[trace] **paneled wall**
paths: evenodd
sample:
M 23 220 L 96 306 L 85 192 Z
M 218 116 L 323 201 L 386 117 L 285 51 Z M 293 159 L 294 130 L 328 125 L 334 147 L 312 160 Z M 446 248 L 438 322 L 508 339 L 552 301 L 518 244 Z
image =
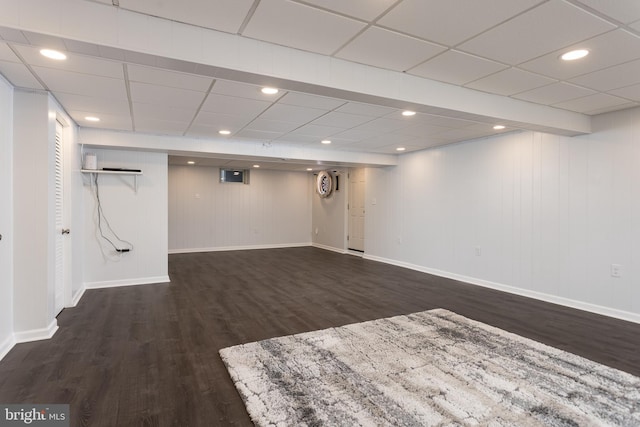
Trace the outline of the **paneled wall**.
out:
M 87 288 L 163 282 L 168 281 L 167 240 L 167 155 L 163 153 L 140 152 L 100 149 L 102 150 L 87 150 L 97 155 L 98 167 L 119 167 L 143 170 L 143 175 L 138 177 L 136 190 L 133 176 L 100 174 L 98 180 L 100 200 L 104 214 L 117 236 L 132 243 L 134 248 L 131 252 L 120 255 L 100 236 L 97 213 L 97 202 L 95 194 L 95 183 L 92 184 L 91 175 L 83 174 L 84 230 L 85 241 L 84 250 L 84 281 Z M 103 218 L 102 226 L 107 236 L 107 226 Z M 125 244 L 115 242 L 118 247 L 125 247 Z
M 341 252 L 346 251 L 347 219 L 348 181 L 348 176 L 347 171 L 338 171 L 334 176 L 334 186 L 335 184 L 335 175 L 337 175 L 339 180 L 339 191 L 333 191 L 329 197 L 324 198 L 320 198 L 315 189 L 315 174 L 310 185 L 311 187 L 309 191 L 312 195 L 312 240 L 314 245 L 322 248 Z
M 640 150 L 640 108 L 595 117 L 593 134 L 573 138 L 529 132 L 511 134 L 403 155 L 397 168 L 369 169 L 367 177 L 366 256 L 373 258 L 620 317 L 640 322 Z M 612 277 L 612 264 L 620 265 L 620 277 Z
M 253 169 L 250 172 L 250 184 L 230 183 L 219 183 L 219 168 L 209 167 L 170 165 L 169 170 L 169 252 L 181 252 L 305 245 L 310 244 L 311 216 L 311 191 L 308 173 Z

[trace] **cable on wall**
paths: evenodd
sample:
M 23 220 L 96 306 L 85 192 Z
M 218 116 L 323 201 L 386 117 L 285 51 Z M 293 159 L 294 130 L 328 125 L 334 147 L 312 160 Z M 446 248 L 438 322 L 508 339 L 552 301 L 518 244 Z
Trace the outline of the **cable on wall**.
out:
M 99 174 L 95 173 L 93 180 L 94 193 L 96 198 L 97 214 L 97 225 L 101 238 L 108 242 L 120 256 L 133 250 L 134 246 L 132 243 L 119 237 L 110 224 L 104 213 L 100 197 L 98 178 Z M 103 228 L 103 222 L 106 229 L 107 234 L 111 234 L 115 239 L 111 239 L 105 235 L 105 231 Z

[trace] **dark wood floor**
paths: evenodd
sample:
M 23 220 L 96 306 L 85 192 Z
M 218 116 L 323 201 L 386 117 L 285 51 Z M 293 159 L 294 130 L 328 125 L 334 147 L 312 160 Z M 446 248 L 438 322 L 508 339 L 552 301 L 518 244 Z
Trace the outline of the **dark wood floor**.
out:
M 252 425 L 218 355 L 218 349 L 246 342 L 440 307 L 586 357 L 640 376 L 640 325 L 574 310 L 346 255 L 308 247 L 299 248 L 173 255 L 169 259 L 171 283 L 87 291 L 77 308 L 63 310 L 58 319 L 60 329 L 51 340 L 16 345 L 0 364 L 0 403 L 70 403 L 73 426 L 183 426 Z

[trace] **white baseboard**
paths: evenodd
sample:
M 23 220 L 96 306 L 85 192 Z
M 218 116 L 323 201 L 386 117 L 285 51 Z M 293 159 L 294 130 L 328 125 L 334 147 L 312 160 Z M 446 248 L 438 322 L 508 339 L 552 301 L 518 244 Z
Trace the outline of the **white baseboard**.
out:
M 84 289 L 96 289 L 116 287 L 129 286 L 152 284 L 167 283 L 171 281 L 168 275 L 166 276 L 149 277 L 145 278 L 131 279 L 116 280 L 110 281 L 90 282 L 84 283 Z
M 72 298 L 72 302 L 70 308 L 72 307 L 76 307 L 79 302 L 83 296 L 87 288 L 84 284 L 83 285 L 80 290 L 78 290 L 74 296 Z
M 16 340 L 14 334 L 12 333 L 1 343 L 0 344 L 0 361 L 4 358 L 15 345 L 16 344 Z
M 312 246 L 321 249 L 335 252 L 343 254 L 347 254 L 349 252 L 348 251 L 342 248 L 337 248 L 317 243 L 312 243 Z
M 366 259 L 385 263 L 402 267 L 471 284 L 480 286 L 535 299 L 602 315 L 640 324 L 640 314 L 630 312 L 571 299 L 535 291 L 529 290 L 507 285 L 457 274 L 394 260 L 365 254 L 363 257 Z
M 244 250 L 267 249 L 287 248 L 300 247 L 312 246 L 310 242 L 305 243 L 296 243 L 274 244 L 255 245 L 235 246 L 216 247 L 198 248 L 171 249 L 167 252 L 170 254 L 193 253 L 206 252 L 229 251 Z
M 55 333 L 58 330 L 57 319 L 53 319 L 53 321 L 46 328 L 23 331 L 14 333 L 16 343 L 21 343 L 41 340 L 50 339 Z

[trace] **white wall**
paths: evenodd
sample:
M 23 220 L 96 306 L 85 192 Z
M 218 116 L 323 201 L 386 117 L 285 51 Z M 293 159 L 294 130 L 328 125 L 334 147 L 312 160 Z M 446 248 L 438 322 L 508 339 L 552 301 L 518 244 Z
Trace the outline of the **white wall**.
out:
M 307 173 L 254 169 L 250 170 L 250 184 L 219 183 L 219 168 L 209 167 L 170 165 L 169 170 L 169 248 L 171 252 L 180 252 L 306 245 L 310 243 L 311 214 L 309 182 Z
M 403 155 L 397 168 L 368 169 L 367 181 L 366 253 L 369 257 L 447 276 L 640 322 L 640 213 L 640 108 L 595 117 L 593 134 L 571 138 L 531 132 L 524 132 L 464 143 Z M 611 278 L 611 264 L 622 264 L 622 278 Z M 371 205 L 372 197 L 377 199 L 377 205 Z
M 349 185 L 346 171 L 340 171 L 339 179 L 340 181 L 340 187 L 339 191 L 333 191 L 329 197 L 324 198 L 320 198 L 315 189 L 315 184 L 316 175 L 312 176 L 309 193 L 312 194 L 312 240 L 314 245 L 323 248 L 340 252 L 346 251 L 347 219 L 347 211 L 348 191 Z
M 49 101 L 47 93 L 16 90 L 14 94 L 14 166 L 13 171 L 14 193 L 14 238 L 13 242 L 14 264 L 14 331 L 24 339 L 32 335 L 47 336 L 55 332 L 56 324 L 52 309 L 53 303 L 52 299 L 54 282 L 54 254 L 53 235 L 54 229 L 53 192 L 54 178 L 53 156 L 55 132 L 51 136 L 49 118 Z
M 158 153 L 97 149 L 85 149 L 86 152 L 96 153 L 98 160 L 98 168 L 107 167 L 119 167 L 143 170 L 143 175 L 137 178 L 137 193 L 135 189 L 133 176 L 100 174 L 98 180 L 100 197 L 103 211 L 110 225 L 119 237 L 132 243 L 135 248 L 130 252 L 119 256 L 112 247 L 100 237 L 98 230 L 96 199 L 93 190 L 91 175 L 83 173 L 84 233 L 84 284 L 88 288 L 164 282 L 168 281 L 167 240 L 167 154 Z
M 14 344 L 13 327 L 13 253 L 12 249 L 13 241 L 13 193 L 12 189 L 13 179 L 12 175 L 13 147 L 13 87 L 0 76 L 0 205 L 0 233 L 3 237 L 0 241 L 0 360 Z

